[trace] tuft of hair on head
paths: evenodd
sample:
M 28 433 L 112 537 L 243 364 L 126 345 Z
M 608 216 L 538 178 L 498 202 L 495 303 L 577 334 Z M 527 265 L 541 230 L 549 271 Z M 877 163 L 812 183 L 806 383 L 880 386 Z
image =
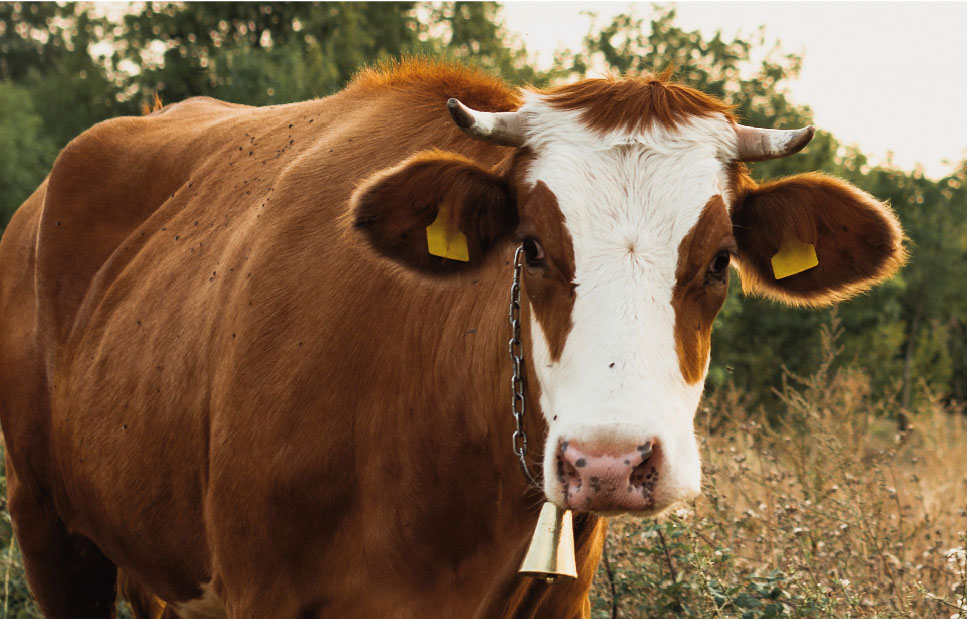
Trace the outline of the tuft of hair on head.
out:
M 672 80 L 674 73 L 673 67 L 667 66 L 658 74 L 619 77 L 612 75 L 549 88 L 538 91 L 553 107 L 580 112 L 582 120 L 592 128 L 602 133 L 620 130 L 635 132 L 647 131 L 653 123 L 672 130 L 693 116 L 708 117 L 719 114 L 734 122 L 733 106 L 690 87 Z
M 664 68 L 659 71 L 653 71 L 653 73 L 656 77 L 659 82 L 666 83 L 670 82 L 674 79 L 675 71 L 674 64 L 673 66 L 670 61 Z
M 142 102 L 141 107 L 141 111 L 143 115 L 147 115 L 163 109 L 164 105 L 157 91 L 154 91 L 152 95 L 153 98 L 151 104 L 147 102 Z
M 385 59 L 356 73 L 347 88 L 385 92 L 393 92 L 395 97 L 407 96 L 413 105 L 429 104 L 446 115 L 446 101 L 450 98 L 456 98 L 466 105 L 476 110 L 490 112 L 511 111 L 516 109 L 523 103 L 518 89 L 513 88 L 478 64 L 455 58 L 432 58 L 428 56 L 415 55 L 392 59 Z

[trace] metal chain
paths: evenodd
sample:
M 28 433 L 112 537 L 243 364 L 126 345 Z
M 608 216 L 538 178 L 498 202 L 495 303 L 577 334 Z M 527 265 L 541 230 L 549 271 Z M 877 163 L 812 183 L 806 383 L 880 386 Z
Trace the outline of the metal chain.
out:
M 514 256 L 514 276 L 511 288 L 511 299 L 509 309 L 509 320 L 512 332 L 512 336 L 508 346 L 513 369 L 511 384 L 512 396 L 512 410 L 516 424 L 516 428 L 513 434 L 513 452 L 518 456 L 523 473 L 534 486 L 541 487 L 529 470 L 525 458 L 528 446 L 526 433 L 523 428 L 523 419 L 525 411 L 525 404 L 522 369 L 524 358 L 523 348 L 520 338 L 520 294 L 521 260 L 523 252 L 523 244 L 516 249 Z

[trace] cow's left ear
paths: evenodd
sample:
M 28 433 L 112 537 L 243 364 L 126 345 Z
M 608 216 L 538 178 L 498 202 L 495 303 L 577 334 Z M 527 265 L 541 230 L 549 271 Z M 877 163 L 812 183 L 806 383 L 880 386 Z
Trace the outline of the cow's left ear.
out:
M 509 189 L 501 176 L 458 154 L 435 150 L 415 154 L 392 168 L 378 172 L 363 182 L 352 195 L 350 205 L 354 226 L 377 252 L 418 271 L 435 275 L 444 275 L 480 266 L 493 246 L 513 233 L 518 223 L 517 210 Z
M 731 213 L 737 249 L 737 265 L 745 293 L 757 293 L 793 305 L 822 306 L 843 300 L 868 289 L 881 280 L 890 277 L 906 260 L 902 229 L 889 207 L 846 182 L 817 173 L 808 173 L 745 189 L 739 192 Z

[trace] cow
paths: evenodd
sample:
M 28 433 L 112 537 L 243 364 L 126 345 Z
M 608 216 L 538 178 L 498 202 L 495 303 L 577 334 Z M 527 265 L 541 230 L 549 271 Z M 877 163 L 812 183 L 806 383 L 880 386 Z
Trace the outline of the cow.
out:
M 727 104 L 661 76 L 589 79 L 547 89 L 513 89 L 494 77 L 455 65 L 412 60 L 364 70 L 338 94 L 297 104 L 251 107 L 195 97 L 141 117 L 119 117 L 97 124 L 64 147 L 46 180 L 15 214 L 0 244 L 0 412 L 5 440 L 9 506 L 31 590 L 47 617 L 113 617 L 119 569 L 130 587 L 180 617 L 588 617 L 589 591 L 610 514 L 654 515 L 699 492 L 701 466 L 692 422 L 708 369 L 711 325 L 726 296 L 731 263 L 746 292 L 812 308 L 849 298 L 894 273 L 904 260 L 903 232 L 888 206 L 841 180 L 814 172 L 758 184 L 742 163 L 791 155 L 807 144 L 814 129 L 756 129 L 739 124 Z M 574 513 L 577 578 L 549 584 L 516 573 L 545 500 Z

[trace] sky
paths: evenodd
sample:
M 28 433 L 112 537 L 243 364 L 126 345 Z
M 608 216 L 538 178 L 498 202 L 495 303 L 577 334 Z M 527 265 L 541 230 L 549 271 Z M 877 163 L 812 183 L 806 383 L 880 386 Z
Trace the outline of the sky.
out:
M 841 143 L 857 145 L 875 164 L 885 162 L 890 152 L 895 166 L 911 171 L 919 163 L 927 176 L 936 179 L 948 174 L 956 163 L 967 158 L 967 2 L 691 2 L 659 3 L 677 8 L 677 24 L 687 30 L 699 30 L 707 38 L 719 30 L 728 41 L 737 33 L 750 38 L 764 25 L 768 43 L 778 39 L 784 51 L 802 54 L 805 59 L 800 77 L 787 83 L 790 99 L 813 108 L 815 125 L 834 134 Z M 581 12 L 592 11 L 598 14 L 597 24 L 606 25 L 615 14 L 632 11 L 641 16 L 650 16 L 652 3 L 606 2 L 510 2 L 504 4 L 503 13 L 507 30 L 520 36 L 528 51 L 537 55 L 539 64 L 546 67 L 559 47 L 578 49 L 592 21 Z

